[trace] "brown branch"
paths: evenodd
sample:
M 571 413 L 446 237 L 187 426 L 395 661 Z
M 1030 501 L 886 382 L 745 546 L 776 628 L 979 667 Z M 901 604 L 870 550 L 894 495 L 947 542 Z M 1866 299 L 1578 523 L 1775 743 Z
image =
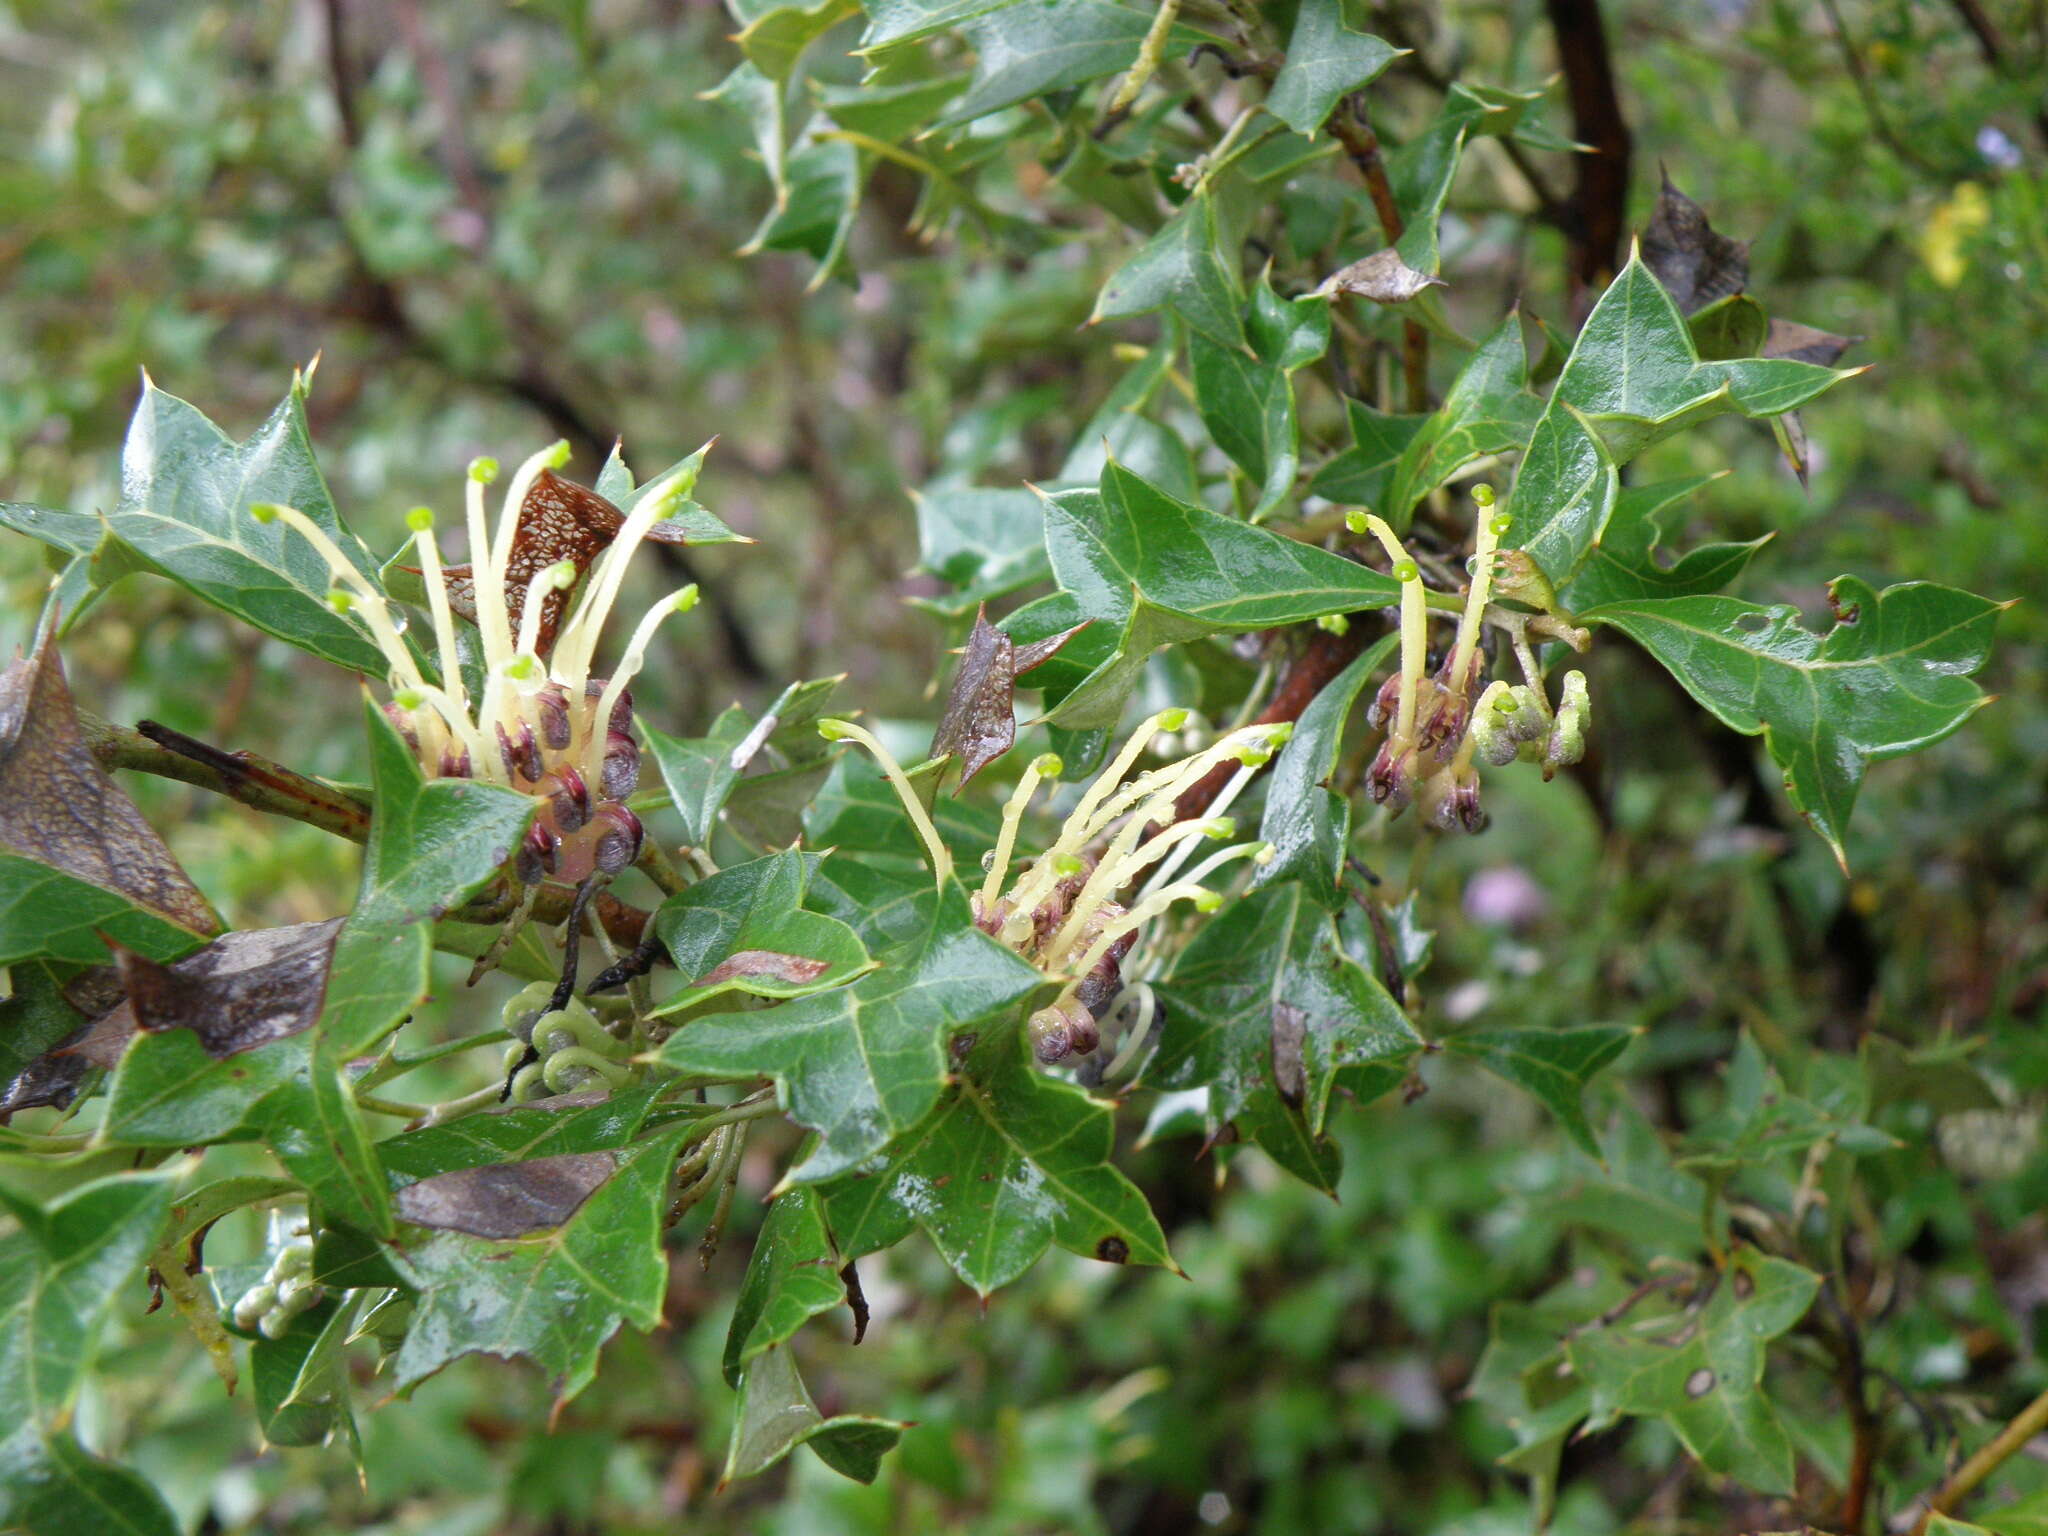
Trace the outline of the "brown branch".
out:
M 2030 1403 L 1989 1442 L 1971 1457 L 1932 1494 L 1913 1528 L 1913 1536 L 1924 1536 L 1934 1513 L 1947 1513 L 1984 1482 L 2007 1460 L 2048 1427 L 2048 1391 Z
M 1568 272 L 1579 303 L 1618 269 L 1625 232 L 1632 151 L 1632 138 L 1621 110 L 1614 71 L 1599 0 L 1545 0 L 1573 115 L 1573 136 L 1591 150 L 1576 157 L 1575 184 L 1564 222 L 1568 241 Z

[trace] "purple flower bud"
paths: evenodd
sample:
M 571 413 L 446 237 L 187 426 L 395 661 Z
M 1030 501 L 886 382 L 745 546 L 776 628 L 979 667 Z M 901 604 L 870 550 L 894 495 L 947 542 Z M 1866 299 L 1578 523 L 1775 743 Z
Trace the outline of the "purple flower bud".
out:
M 622 690 L 614 705 L 605 728 L 609 731 L 630 735 L 633 713 L 632 694 L 629 688 Z M 607 679 L 591 677 L 586 681 L 586 698 L 592 700 L 599 699 L 608 683 Z
M 629 735 L 613 729 L 607 736 L 601 771 L 601 788 L 605 799 L 624 800 L 634 792 L 639 782 L 640 754 L 638 746 Z
M 531 725 L 521 720 L 516 737 L 508 735 L 502 722 L 495 727 L 507 776 L 513 780 L 523 779 L 530 783 L 537 783 L 546 771 Z
M 1070 1023 L 1064 1013 L 1057 1008 L 1049 1007 L 1032 1014 L 1027 1024 L 1027 1031 L 1031 1039 L 1035 1056 L 1041 1064 L 1050 1066 L 1064 1059 L 1072 1050 Z
M 1401 675 L 1398 669 L 1383 682 L 1367 712 L 1366 719 L 1368 726 L 1374 729 L 1383 728 L 1396 718 L 1400 691 Z
M 1385 742 L 1380 748 L 1368 770 L 1365 781 L 1365 793 L 1371 801 L 1385 806 L 1392 812 L 1398 812 L 1411 804 L 1414 792 L 1414 753 L 1410 752 L 1395 753 L 1392 742 Z
M 596 835 L 594 860 L 597 869 L 607 874 L 616 874 L 634 862 L 641 848 L 643 837 L 643 828 L 637 816 L 622 803 L 612 802 L 599 806 L 591 821 Z
M 452 745 L 444 746 L 439 766 L 439 777 L 466 779 L 472 777 L 472 764 L 468 751 Z
M 591 802 L 587 787 L 581 774 L 572 766 L 564 764 L 542 779 L 537 786 L 537 793 L 548 797 L 556 828 L 563 834 L 573 833 L 581 829 L 590 818 Z
M 562 751 L 570 746 L 572 739 L 572 728 L 566 692 L 559 684 L 550 682 L 536 693 L 532 700 L 540 726 L 541 742 L 550 751 Z
M 529 828 L 515 861 L 515 871 L 522 882 L 529 885 L 537 884 L 556 868 L 559 840 L 554 832 L 542 822 L 537 821 Z
M 401 708 L 396 703 L 386 703 L 382 707 L 387 718 L 401 736 L 416 758 L 421 748 L 412 713 Z

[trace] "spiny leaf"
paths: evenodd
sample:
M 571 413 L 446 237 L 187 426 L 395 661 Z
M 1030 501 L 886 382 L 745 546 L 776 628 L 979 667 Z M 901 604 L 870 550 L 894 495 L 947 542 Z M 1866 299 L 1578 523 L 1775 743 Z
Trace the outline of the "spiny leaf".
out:
M 1166 1091 L 1208 1086 L 1212 1131 L 1229 1121 L 1291 1173 L 1321 1190 L 1334 1190 L 1340 1163 L 1335 1147 L 1321 1138 L 1330 1093 L 1340 1070 L 1365 1064 L 1400 1064 L 1423 1045 L 1410 1022 L 1380 984 L 1344 954 L 1328 916 L 1301 882 L 1289 882 L 1243 897 L 1209 922 L 1180 956 L 1159 991 L 1169 1021 L 1146 1080 Z
M 1251 516 L 1255 522 L 1272 512 L 1292 491 L 1299 460 L 1299 431 L 1291 373 L 1322 356 L 1329 344 L 1330 324 L 1327 299 L 1309 294 L 1291 301 L 1281 300 L 1263 277 L 1254 289 L 1247 327 L 1251 351 L 1221 346 L 1198 332 L 1190 338 L 1190 359 L 1197 404 L 1214 440 L 1250 478 L 1257 492 Z
M 855 932 L 833 917 L 801 909 L 816 855 L 787 851 L 724 870 L 667 899 L 655 916 L 656 930 L 687 984 L 680 992 L 664 1000 L 656 1014 L 676 1013 L 731 989 L 765 997 L 798 997 L 840 985 L 873 967 Z
M 1315 494 L 1340 503 L 1377 507 L 1384 501 L 1385 488 L 1396 464 L 1428 416 L 1419 414 L 1407 415 L 1382 413 L 1351 399 L 1345 401 L 1352 446 L 1339 452 L 1316 472 L 1308 488 Z
M 947 125 L 965 123 L 1014 104 L 1120 72 L 1132 65 L 1151 22 L 1145 14 L 1104 0 L 1033 0 L 1029 3 L 980 9 L 955 22 L 976 53 L 976 70 L 967 92 L 941 120 Z M 1167 47 L 1185 50 L 1205 40 L 1205 35 L 1184 26 L 1174 26 Z
M 1717 476 L 1698 476 L 1622 490 L 1599 545 L 1591 552 L 1564 597 L 1575 611 L 1611 603 L 1712 593 L 1734 582 L 1769 538 L 1701 546 L 1666 564 L 1659 555 L 1666 513 Z
M 1163 227 L 1121 266 L 1100 291 L 1090 323 L 1145 314 L 1169 308 L 1195 331 L 1219 345 L 1242 350 L 1248 345 L 1242 316 L 1243 296 L 1237 253 L 1223 248 L 1223 234 L 1213 193 L 1202 189 L 1192 195 Z
M 950 616 L 963 615 L 986 602 L 1048 577 L 1043 536 L 1043 517 L 1039 499 L 1030 489 L 1020 486 L 1001 489 L 936 485 L 913 495 L 919 533 L 919 567 L 955 589 L 945 597 L 917 599 L 920 604 Z
M 825 1419 L 810 1396 L 786 1347 L 774 1346 L 755 1356 L 740 1381 L 732 1438 L 720 1487 L 767 1470 L 799 1445 L 808 1445 L 832 1470 L 861 1483 L 871 1483 L 879 1471 L 881 1457 L 896 1445 L 906 1424 L 852 1414 Z
M 1512 1028 L 1467 1031 L 1444 1042 L 1448 1051 L 1468 1058 L 1533 1095 L 1555 1115 L 1571 1139 L 1592 1157 L 1600 1153 L 1581 1101 L 1585 1083 L 1622 1053 L 1635 1033 L 1624 1026 L 1591 1025 L 1560 1029 Z
M 723 1372 L 729 1385 L 738 1387 L 742 1371 L 762 1352 L 788 1341 L 808 1319 L 838 1307 L 847 1297 L 841 1274 L 844 1262 L 825 1222 L 820 1194 L 813 1188 L 801 1186 L 785 1191 L 773 1201 L 764 1219 L 735 1302 L 723 1355 Z
M 617 1156 L 610 1151 L 593 1151 L 493 1163 L 430 1175 L 400 1188 L 395 1201 L 398 1218 L 413 1225 L 499 1239 L 522 1237 L 562 1226 L 616 1170 Z
M 1366 7 L 1358 0 L 1304 0 L 1297 13 L 1284 62 L 1263 105 L 1296 132 L 1313 139 L 1341 97 L 1373 80 L 1404 52 L 1365 31 Z
M 983 1296 L 1020 1276 L 1052 1245 L 1109 1262 L 1171 1265 L 1164 1237 L 1142 1194 L 1111 1163 L 1115 1122 L 1106 1104 L 1036 1069 L 1022 1030 L 1004 1022 L 983 1031 L 959 1062 L 959 1073 L 926 1118 L 879 1158 L 822 1191 L 827 1219 L 844 1253 L 853 1258 L 891 1246 L 921 1226 L 960 1278 Z
M 1837 623 L 1824 637 L 1804 628 L 1790 605 L 1767 607 L 1727 597 L 1694 596 L 1612 602 L 1581 617 L 1622 630 L 1664 664 L 1692 695 L 1729 727 L 1748 735 L 1762 734 L 1795 803 L 1843 862 L 1845 828 L 1867 764 L 1929 746 L 1955 731 L 1989 700 L 1969 679 L 1987 659 L 2000 602 L 1926 583 L 1908 583 L 1877 592 L 1859 579 L 1843 576 L 1829 585 Z
M 1543 408 L 1531 391 L 1519 312 L 1511 312 L 1464 365 L 1440 408 L 1426 419 L 1404 447 L 1392 471 L 1379 510 L 1398 530 L 1405 530 L 1415 504 L 1475 460 L 1521 447 Z
M 657 1087 L 644 1087 L 612 1093 L 595 1090 L 560 1096 L 521 1106 L 503 1105 L 389 1138 L 377 1144 L 377 1156 L 396 1187 L 454 1170 L 546 1157 L 623 1148 L 634 1140 L 648 1116 Z
M 661 1047 L 661 1061 L 683 1073 L 735 1078 L 772 1077 L 790 1117 L 820 1133 L 812 1152 L 787 1177 L 795 1183 L 817 1183 L 849 1170 L 872 1157 L 927 1114 L 945 1085 L 948 1038 L 1016 1004 L 1042 982 L 1037 971 L 974 927 L 964 892 L 952 882 L 920 899 L 917 935 L 900 948 L 880 956 L 881 968 L 850 986 L 796 1000 L 769 1014 L 752 1011 L 709 1015 L 691 1020 Z

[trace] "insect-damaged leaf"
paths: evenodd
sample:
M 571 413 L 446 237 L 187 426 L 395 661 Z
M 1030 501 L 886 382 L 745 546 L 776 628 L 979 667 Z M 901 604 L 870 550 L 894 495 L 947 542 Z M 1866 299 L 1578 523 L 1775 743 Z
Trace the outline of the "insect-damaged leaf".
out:
M 1770 322 L 1761 355 L 1767 358 L 1785 358 L 1825 366 L 1834 366 L 1849 348 L 1862 339 L 1858 336 L 1841 336 L 1795 321 L 1773 318 Z
M 323 1007 L 334 944 L 341 919 L 269 929 L 229 932 L 189 958 L 166 966 L 124 948 L 115 952 L 136 1027 L 149 1033 L 181 1028 L 193 1030 L 206 1054 L 219 1060 L 310 1029 Z
M 1016 733 L 1014 710 L 1015 679 L 1051 659 L 1088 621 L 1022 647 L 1016 646 L 1009 635 L 988 624 L 985 605 L 978 610 L 947 703 L 931 744 L 930 757 L 958 756 L 961 763 L 961 788 L 1014 745 Z
M 1867 763 L 1927 747 L 1955 731 L 1990 699 L 1969 679 L 1988 657 L 1996 616 L 2006 605 L 1962 591 L 1916 581 L 1877 592 L 1859 579 L 1843 576 L 1828 588 L 1838 623 L 1823 637 L 1802 626 L 1796 609 L 1715 596 L 1634 599 L 1603 605 L 1581 617 L 1620 629 L 1657 658 L 1701 704 L 1734 730 L 1762 735 L 1796 805 L 1844 862 L 1843 836 Z
M 655 915 L 656 930 L 675 965 L 688 980 L 681 992 L 663 1002 L 657 1013 L 669 1013 L 697 1005 L 728 989 L 769 997 L 797 997 L 847 982 L 873 965 L 855 932 L 835 918 L 803 909 L 804 896 L 817 856 L 791 850 L 725 869 L 668 899 Z
M 14 660 L 0 676 L 0 965 L 41 955 L 90 965 L 108 958 L 101 933 L 154 958 L 169 959 L 189 952 L 222 926 L 206 901 L 129 798 L 106 776 L 82 737 L 60 660 L 46 633 L 31 656 Z
M 1641 238 L 1642 258 L 1683 314 L 1688 315 L 1745 290 L 1749 278 L 1748 245 L 1715 232 L 1702 208 L 1679 190 L 1666 174 L 1651 219 Z
M 1343 953 L 1329 916 L 1298 881 L 1248 895 L 1211 921 L 1181 955 L 1159 993 L 1169 1019 L 1147 1081 L 1166 1091 L 1208 1087 L 1212 1131 L 1229 1121 L 1291 1173 L 1321 1190 L 1334 1190 L 1340 1166 L 1336 1148 L 1321 1137 L 1328 1098 L 1341 1070 L 1362 1065 L 1399 1066 L 1423 1045 L 1407 1018 L 1381 985 Z
M 399 1219 L 416 1225 L 491 1238 L 514 1238 L 563 1225 L 616 1170 L 616 1158 L 612 1152 L 598 1151 L 489 1164 L 432 1175 L 399 1189 L 395 1201 Z
M 1171 1265 L 1165 1239 L 1143 1195 L 1111 1163 L 1115 1134 L 1111 1110 L 1079 1088 L 1038 1071 L 1021 1029 L 993 1026 L 960 1064 L 959 1073 L 926 1118 L 877 1161 L 822 1190 L 827 1218 L 844 1254 L 855 1258 L 893 1245 L 921 1226 L 960 1278 L 983 1296 L 1023 1274 L 1052 1244 L 1105 1262 Z
M 739 1078 L 770 1075 L 791 1117 L 820 1133 L 814 1149 L 788 1176 L 796 1182 L 816 1183 L 857 1167 L 923 1118 L 938 1099 L 946 1079 L 946 1039 L 1017 1002 L 1042 983 L 1038 971 L 975 928 L 961 887 L 949 881 L 942 889 L 927 887 L 917 901 L 915 931 L 903 945 L 879 956 L 881 967 L 851 986 L 799 999 L 767 1014 L 752 1010 L 696 1017 L 662 1046 L 661 1061 L 683 1073 Z

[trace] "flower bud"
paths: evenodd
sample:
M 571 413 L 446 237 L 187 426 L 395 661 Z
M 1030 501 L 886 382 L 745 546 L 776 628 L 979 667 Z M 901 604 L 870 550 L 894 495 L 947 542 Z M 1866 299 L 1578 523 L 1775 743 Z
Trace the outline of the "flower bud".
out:
M 591 799 L 583 777 L 574 766 L 564 764 L 542 778 L 536 786 L 536 793 L 547 798 L 551 811 L 555 830 L 565 836 L 581 829 L 590 818 Z
M 1410 749 L 1395 750 L 1394 742 L 1383 743 L 1368 769 L 1365 781 L 1365 792 L 1369 800 L 1386 807 L 1390 812 L 1398 813 L 1412 802 L 1415 784 L 1414 750 Z
M 1539 565 L 1524 550 L 1496 550 L 1492 590 L 1495 599 L 1508 599 L 1545 612 L 1554 612 L 1556 601 L 1554 587 Z
M 601 772 L 601 788 L 604 798 L 611 800 L 623 800 L 633 794 L 638 785 L 640 769 L 640 750 L 630 735 L 614 730 L 607 733 Z
M 1477 756 L 1492 766 L 1502 766 L 1514 759 L 1521 745 L 1511 728 L 1516 706 L 1510 686 L 1502 680 L 1497 680 L 1488 686 L 1475 705 L 1469 729 Z
M 246 1291 L 233 1307 L 232 1316 L 235 1325 L 244 1330 L 255 1330 L 263 1316 L 276 1304 L 278 1287 L 266 1280 Z
M 563 751 L 571 745 L 572 729 L 566 693 L 560 684 L 551 682 L 533 694 L 531 714 L 539 722 L 541 743 L 550 751 Z
M 537 884 L 556 869 L 559 840 L 556 834 L 542 822 L 536 820 L 530 827 L 515 858 L 515 872 L 522 883 L 529 885 Z
M 1397 718 L 1401 681 L 1401 673 L 1397 670 L 1385 679 L 1368 709 L 1366 716 L 1367 725 L 1374 729 L 1384 728 Z
M 468 750 L 453 744 L 444 746 L 438 768 L 439 777 L 466 779 L 473 776 L 473 765 Z
M 544 776 L 545 768 L 531 725 L 521 719 L 516 736 L 508 733 L 501 722 L 495 727 L 504 766 L 509 779 L 536 783 Z
M 394 703 L 387 703 L 381 707 L 387 719 L 398 732 L 416 759 L 420 750 L 420 741 L 412 713 Z
M 1060 1008 L 1049 1006 L 1032 1014 L 1027 1023 L 1027 1033 L 1031 1041 L 1035 1057 L 1043 1065 L 1054 1065 L 1072 1052 L 1071 1028 L 1067 1016 Z
M 613 706 L 609 720 L 604 725 L 608 731 L 630 735 L 633 716 L 633 702 L 631 689 L 622 689 Z M 590 700 L 600 700 L 609 680 L 593 677 L 586 681 L 586 698 Z M 820 722 L 820 735 L 824 734 L 824 723 Z
M 642 847 L 643 829 L 637 816 L 622 803 L 612 802 L 599 807 L 593 818 L 593 826 L 597 828 L 594 858 L 597 869 L 607 874 L 616 874 L 634 862 Z

